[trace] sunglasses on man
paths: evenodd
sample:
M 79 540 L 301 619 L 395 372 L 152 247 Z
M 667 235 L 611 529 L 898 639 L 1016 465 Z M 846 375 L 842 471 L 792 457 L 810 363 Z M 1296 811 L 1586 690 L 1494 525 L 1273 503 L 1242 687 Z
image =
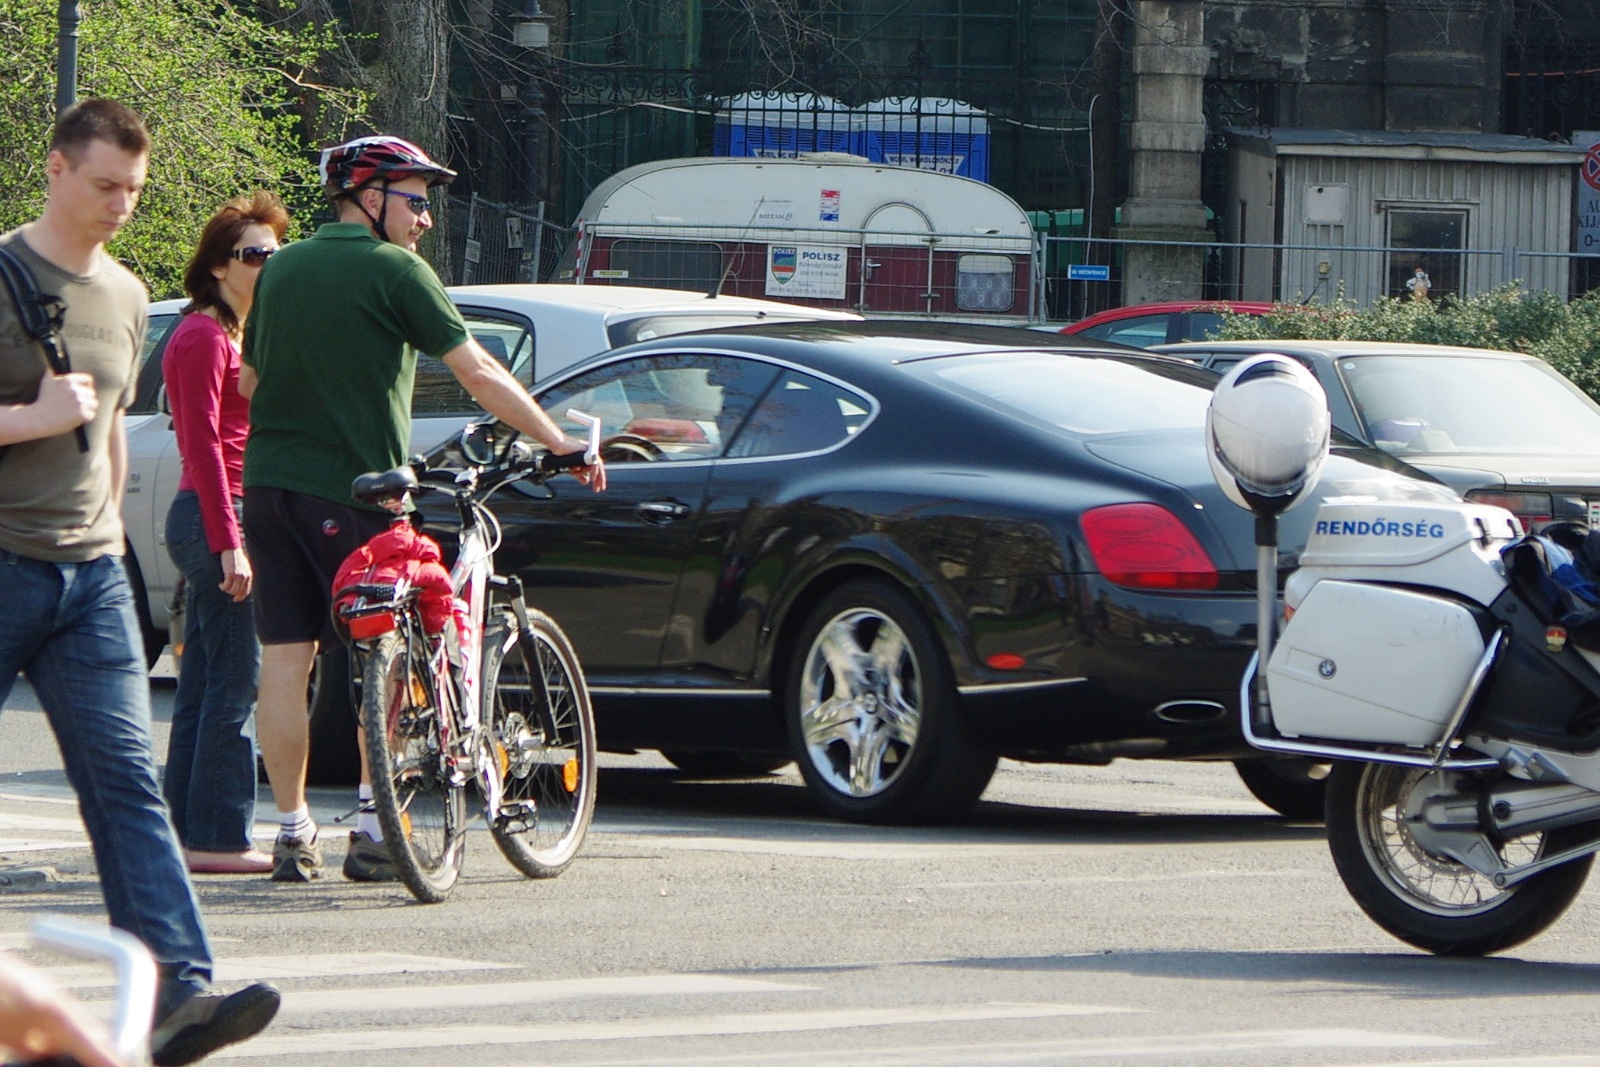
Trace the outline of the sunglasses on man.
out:
M 232 250 L 230 254 L 231 258 L 238 260 L 251 267 L 261 267 L 278 249 L 250 246 L 244 248 Z
M 419 217 L 431 211 L 431 205 L 427 197 L 420 195 L 385 189 L 384 191 L 386 195 L 398 197 L 404 200 L 409 208 Z

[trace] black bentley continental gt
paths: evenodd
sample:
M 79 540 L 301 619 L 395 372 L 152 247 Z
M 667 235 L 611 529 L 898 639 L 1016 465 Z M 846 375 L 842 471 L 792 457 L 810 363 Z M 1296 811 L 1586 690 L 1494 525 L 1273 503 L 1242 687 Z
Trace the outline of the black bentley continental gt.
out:
M 1253 520 L 1225 499 L 1210 475 L 1201 432 L 1215 372 L 1131 349 L 981 326 L 860 322 L 778 324 L 662 338 L 603 353 L 535 388 L 537 399 L 559 422 L 570 408 L 604 418 L 610 487 L 600 495 L 561 479 L 548 491 L 514 485 L 493 499 L 505 533 L 498 560 L 573 637 L 594 696 L 604 749 L 658 749 L 680 767 L 703 774 L 757 772 L 796 761 L 818 803 L 839 818 L 876 822 L 927 822 L 956 816 L 978 800 L 1001 758 L 1101 764 L 1118 757 L 1235 760 L 1256 794 L 1286 813 L 1305 815 L 1318 784 L 1263 774 L 1236 725 L 1237 688 L 1255 639 Z M 1283 518 L 1285 574 L 1293 564 L 1320 497 L 1361 493 L 1397 498 L 1450 493 L 1381 453 L 1351 444 L 1335 448 L 1314 498 Z

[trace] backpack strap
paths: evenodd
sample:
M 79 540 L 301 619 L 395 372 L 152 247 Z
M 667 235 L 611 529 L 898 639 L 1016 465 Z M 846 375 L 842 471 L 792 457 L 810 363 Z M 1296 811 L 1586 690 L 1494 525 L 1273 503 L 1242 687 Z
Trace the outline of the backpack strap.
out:
M 0 274 L 15 306 L 23 329 L 39 344 L 53 373 L 63 375 L 70 372 L 70 360 L 60 336 L 64 324 L 65 306 L 58 296 L 46 296 L 40 293 L 31 269 L 10 249 L 0 245 Z M 81 425 L 75 429 L 79 452 L 88 452 L 86 429 Z

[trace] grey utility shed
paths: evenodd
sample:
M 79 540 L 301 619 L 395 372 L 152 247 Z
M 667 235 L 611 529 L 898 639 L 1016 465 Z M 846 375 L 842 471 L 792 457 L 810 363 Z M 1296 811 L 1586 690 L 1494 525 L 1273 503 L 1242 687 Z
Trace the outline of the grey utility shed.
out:
M 1328 300 L 1339 293 L 1362 306 L 1381 296 L 1408 296 L 1407 282 L 1422 269 L 1432 296 L 1476 293 L 1518 279 L 1528 288 L 1567 294 L 1575 179 L 1585 151 L 1567 144 L 1513 136 L 1463 133 L 1281 129 L 1229 131 L 1228 209 L 1224 214 L 1224 243 L 1262 247 L 1224 248 L 1223 271 L 1227 283 L 1244 300 Z

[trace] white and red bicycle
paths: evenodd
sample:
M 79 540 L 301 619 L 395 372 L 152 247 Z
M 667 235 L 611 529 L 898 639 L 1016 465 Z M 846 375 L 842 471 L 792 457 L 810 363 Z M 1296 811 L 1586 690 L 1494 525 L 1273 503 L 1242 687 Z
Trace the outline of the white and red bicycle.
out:
M 350 586 L 336 610 L 353 643 L 362 684 L 361 715 L 377 813 L 401 879 L 418 900 L 435 903 L 448 897 L 462 869 L 467 821 L 466 786 L 476 782 L 491 835 L 508 861 L 529 878 L 554 877 L 569 865 L 584 841 L 595 808 L 597 734 L 590 699 L 575 651 L 555 621 L 526 603 L 520 579 L 495 573 L 494 559 L 502 533 L 487 500 L 505 484 L 543 480 L 564 469 L 593 462 L 599 451 L 599 419 L 568 412 L 589 426 L 588 450 L 567 457 L 535 452 L 504 424 L 478 423 L 464 430 L 458 444 L 460 469 L 405 467 L 356 479 L 353 496 L 394 512 L 396 526 L 404 526 L 413 494 L 444 494 L 456 504 L 459 534 L 457 556 L 450 572 L 452 623 L 437 633 L 425 624 L 424 589 L 401 577 L 389 583 Z

